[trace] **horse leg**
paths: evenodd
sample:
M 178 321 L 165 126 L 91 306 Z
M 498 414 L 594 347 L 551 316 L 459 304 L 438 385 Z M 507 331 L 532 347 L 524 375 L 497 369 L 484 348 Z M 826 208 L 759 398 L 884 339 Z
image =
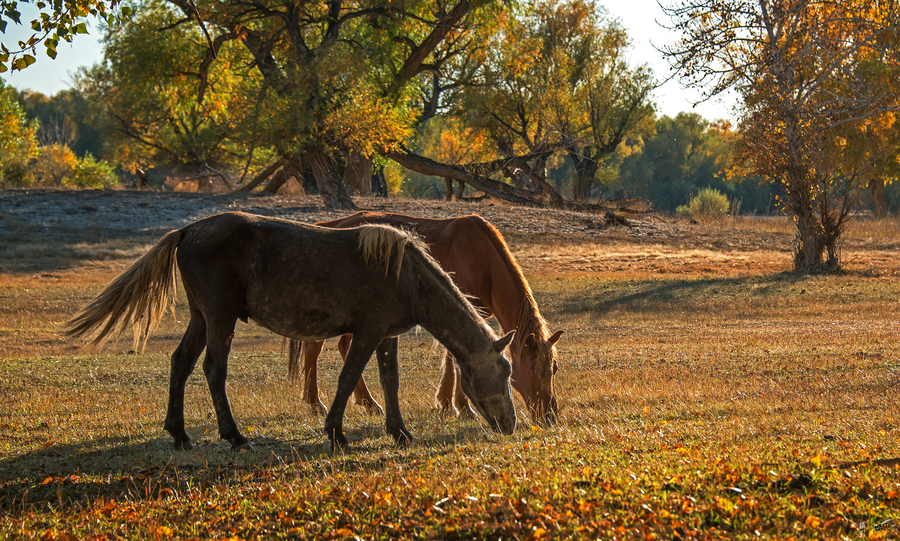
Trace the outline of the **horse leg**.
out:
M 354 336 L 339 376 L 334 400 L 325 418 L 325 432 L 331 441 L 333 451 L 338 447 L 347 448 L 349 443 L 343 433 L 342 424 L 347 403 L 368 361 L 372 355 L 381 339 L 370 339 Z
M 206 322 L 198 311 L 192 310 L 191 319 L 179 345 L 171 357 L 170 382 L 168 408 L 164 428 L 172 435 L 174 448 L 188 450 L 194 448 L 185 430 L 184 413 L 184 397 L 186 381 L 195 368 L 196 363 L 206 344 Z
M 376 349 L 376 355 L 382 388 L 384 393 L 386 417 L 386 429 L 398 445 L 404 446 L 412 443 L 413 439 L 410 433 L 404 425 L 400 411 L 398 394 L 399 388 L 398 337 L 384 339 Z
M 373 414 L 382 415 L 384 412 L 382 408 L 371 395 L 363 376 L 361 375 L 353 392 L 355 403 L 364 407 L 369 414 Z M 338 348 L 342 358 L 345 360 L 352 340 L 352 335 L 346 334 L 340 337 L 338 344 Z
M 327 411 L 325 406 L 319 398 L 319 394 L 317 372 L 318 359 L 326 341 L 303 341 L 298 355 L 302 355 L 304 360 L 303 375 L 304 386 L 303 390 L 303 394 L 306 401 L 316 413 L 323 414 Z
M 227 375 L 227 363 L 234 334 L 234 328 L 237 318 L 232 316 L 228 321 L 217 322 L 208 326 L 207 350 L 203 365 L 217 418 L 220 437 L 232 444 L 232 451 L 253 450 L 248 441 L 239 431 L 232 414 L 225 387 Z
M 447 350 L 441 364 L 441 377 L 438 389 L 435 396 L 436 404 L 440 412 L 442 418 L 448 410 L 449 411 L 452 405 L 452 400 L 455 377 L 453 365 L 452 356 Z
M 454 383 L 453 390 L 453 406 L 456 412 L 458 418 L 473 419 L 477 418 L 477 414 L 471 406 L 468 399 L 463 390 L 460 381 L 461 376 L 459 367 L 453 361 L 448 352 L 448 355 L 451 359 L 450 363 L 452 368 L 453 378 Z

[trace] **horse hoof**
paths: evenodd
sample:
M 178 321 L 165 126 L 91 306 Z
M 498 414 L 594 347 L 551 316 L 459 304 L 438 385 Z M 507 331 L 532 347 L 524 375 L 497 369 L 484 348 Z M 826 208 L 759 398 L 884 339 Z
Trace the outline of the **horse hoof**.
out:
M 250 452 L 254 452 L 255 450 L 252 445 L 248 442 L 242 442 L 244 443 L 233 444 L 232 451 L 241 454 Z
M 192 450 L 194 447 L 190 440 L 175 440 L 173 443 L 173 448 L 176 450 Z
M 344 452 L 349 451 L 349 443 L 345 437 L 341 436 L 341 437 L 331 440 L 331 450 L 333 454 L 339 451 Z
M 398 435 L 394 437 L 396 444 L 400 447 L 410 447 L 413 443 L 413 438 L 410 433 L 405 430 Z

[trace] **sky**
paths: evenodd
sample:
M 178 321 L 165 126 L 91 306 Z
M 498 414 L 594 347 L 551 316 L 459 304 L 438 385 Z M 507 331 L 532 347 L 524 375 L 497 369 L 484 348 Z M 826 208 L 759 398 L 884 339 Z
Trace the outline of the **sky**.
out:
M 37 62 L 25 70 L 12 73 L 8 72 L 0 76 L 7 84 L 20 89 L 29 89 L 50 95 L 72 86 L 73 76 L 80 66 L 88 66 L 102 59 L 102 47 L 98 41 L 101 36 L 100 25 L 92 24 L 88 35 L 76 35 L 72 44 L 60 42 L 56 59 L 47 58 L 42 48 L 38 48 Z M 657 49 L 673 42 L 678 37 L 659 24 L 669 22 L 656 0 L 600 0 L 612 16 L 618 18 L 632 39 L 633 45 L 630 55 L 631 66 L 646 64 L 652 68 L 658 80 L 666 80 L 671 74 L 668 64 Z M 702 97 L 699 90 L 682 88 L 677 78 L 673 78 L 654 91 L 658 114 L 673 117 L 682 111 L 695 112 L 710 120 L 732 118 L 733 98 L 724 100 L 715 99 L 693 106 Z M 27 38 L 31 33 L 28 24 L 36 11 L 32 5 L 21 4 L 23 21 L 27 25 L 21 26 L 9 23 L 6 34 L 0 38 L 11 50 L 18 40 Z

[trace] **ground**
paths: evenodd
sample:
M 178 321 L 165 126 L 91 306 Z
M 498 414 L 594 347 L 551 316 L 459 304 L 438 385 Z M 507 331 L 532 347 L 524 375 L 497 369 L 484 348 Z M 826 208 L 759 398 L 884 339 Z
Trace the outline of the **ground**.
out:
M 625 272 L 635 274 L 761 274 L 790 271 L 795 232 L 784 217 L 745 217 L 721 220 L 713 224 L 696 224 L 657 215 L 627 216 L 632 225 L 604 227 L 603 215 L 556 210 L 528 208 L 489 200 L 477 202 L 449 202 L 430 200 L 358 198 L 358 209 L 439 218 L 476 213 L 495 224 L 504 235 L 527 274 L 602 274 Z M 4 244 L 0 270 L 16 274 L 37 271 L 63 276 L 69 267 L 66 256 L 82 260 L 94 254 L 100 259 L 111 257 L 121 266 L 166 232 L 214 213 L 236 210 L 311 223 L 339 218 L 351 212 L 327 210 L 319 197 L 304 196 L 236 195 L 114 191 L 8 191 L 0 193 L 0 238 Z M 899 272 L 895 255 L 900 243 L 893 231 L 853 236 L 852 231 L 845 237 L 842 254 L 846 271 L 895 276 Z M 35 259 L 35 251 L 46 251 L 55 261 Z
M 491 201 L 450 203 L 401 199 L 358 199 L 360 209 L 439 217 L 477 213 L 497 225 L 524 269 L 550 330 L 563 329 L 555 387 L 562 407 L 558 424 L 540 427 L 532 423 L 518 394 L 519 426 L 511 437 L 490 433 L 480 421 L 443 416 L 432 407 L 442 351 L 424 331 L 401 336 L 401 410 L 417 444 L 399 449 L 384 433 L 382 417 L 348 407 L 344 427 L 351 444 L 349 453 L 330 454 L 321 418 L 298 398 L 298 389 L 288 382 L 280 338 L 252 323 L 239 323 L 229 364 L 228 390 L 238 423 L 258 452 L 236 455 L 219 437 L 206 383 L 199 367 L 188 381 L 185 416 L 196 449 L 176 452 L 162 426 L 166 413 L 169 358 L 185 328 L 187 313 L 183 295 L 142 352 L 131 351 L 130 339 L 91 352 L 59 337 L 60 326 L 167 231 L 223 210 L 240 210 L 312 222 L 347 215 L 325 209 L 319 198 L 93 191 L 0 191 L 0 538 L 25 539 L 386 539 L 621 539 L 894 538 L 900 518 L 900 435 L 896 406 L 900 385 L 900 321 L 896 318 L 900 287 L 900 220 L 855 220 L 842 241 L 843 275 L 807 275 L 792 273 L 793 225 L 783 217 L 740 217 L 699 225 L 659 215 L 628 216 L 631 226 L 604 227 L 603 215 L 523 208 Z M 320 363 L 321 398 L 331 397 L 341 360 L 328 346 Z

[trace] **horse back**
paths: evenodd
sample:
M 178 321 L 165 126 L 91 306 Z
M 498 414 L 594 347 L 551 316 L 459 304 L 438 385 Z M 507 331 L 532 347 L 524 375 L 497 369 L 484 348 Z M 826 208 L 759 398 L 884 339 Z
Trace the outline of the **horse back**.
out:
M 385 305 L 411 296 L 410 292 L 400 291 L 409 284 L 392 276 L 385 278 L 385 263 L 367 261 L 359 246 L 359 231 L 330 229 L 301 223 L 240 213 L 225 213 L 199 221 L 184 229 L 185 235 L 177 255 L 183 283 L 193 303 L 208 317 L 251 319 L 279 334 L 298 339 L 319 339 L 354 331 L 354 327 L 364 324 L 371 306 Z

